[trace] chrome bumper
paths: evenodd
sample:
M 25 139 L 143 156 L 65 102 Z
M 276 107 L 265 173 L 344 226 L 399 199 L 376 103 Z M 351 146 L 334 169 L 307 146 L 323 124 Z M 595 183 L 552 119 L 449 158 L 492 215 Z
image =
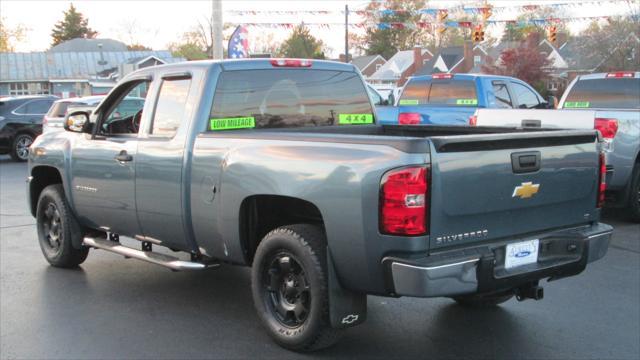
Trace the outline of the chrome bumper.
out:
M 586 264 L 600 259 L 606 255 L 612 233 L 611 225 L 597 224 L 578 232 L 572 231 L 570 241 L 580 244 L 578 253 L 568 255 L 564 258 L 556 256 L 545 262 L 541 261 L 537 264 L 528 265 L 513 273 L 505 272 L 500 263 L 503 259 L 499 254 L 504 248 L 504 243 L 487 245 L 473 249 L 479 255 L 470 257 L 470 249 L 460 250 L 460 256 L 456 258 L 456 254 L 447 254 L 448 262 L 436 261 L 434 265 L 428 265 L 431 256 L 414 261 L 389 257 L 382 261 L 390 271 L 394 294 L 402 296 L 427 297 L 443 297 L 480 292 L 486 292 L 516 286 L 527 282 L 551 277 L 556 278 L 575 275 L 584 270 Z M 552 243 L 555 237 L 567 236 L 567 232 L 555 232 L 540 238 Z

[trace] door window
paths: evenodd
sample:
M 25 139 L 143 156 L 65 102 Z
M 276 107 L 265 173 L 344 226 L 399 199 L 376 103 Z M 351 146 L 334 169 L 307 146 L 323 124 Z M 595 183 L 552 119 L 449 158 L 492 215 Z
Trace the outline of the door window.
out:
M 523 85 L 518 83 L 512 82 L 512 88 L 514 91 L 519 107 L 525 109 L 530 109 L 538 107 L 540 103 L 538 98 L 536 94 L 530 89 Z
M 503 82 L 497 81 L 492 81 L 494 95 L 496 100 L 496 106 L 499 108 L 511 108 L 513 107 L 511 98 L 507 88 L 507 84 Z
M 161 87 L 154 116 L 153 125 L 151 134 L 166 137 L 173 137 L 176 133 L 183 120 L 185 114 L 187 99 L 191 83 L 191 79 L 181 79 L 177 80 L 164 80 Z
M 140 122 L 150 81 L 140 81 L 135 85 L 122 97 L 118 100 L 115 106 L 112 106 L 110 112 L 105 116 L 105 120 L 102 124 L 101 129 L 101 134 L 106 135 L 133 134 L 138 134 Z
M 53 100 L 35 100 L 30 102 L 25 105 L 25 114 L 40 115 L 44 115 L 47 113 L 53 102 Z

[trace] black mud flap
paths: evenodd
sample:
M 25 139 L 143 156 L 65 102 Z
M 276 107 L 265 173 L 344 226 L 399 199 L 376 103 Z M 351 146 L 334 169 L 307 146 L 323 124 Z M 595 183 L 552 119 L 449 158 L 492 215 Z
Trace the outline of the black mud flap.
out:
M 341 286 L 336 273 L 330 251 L 327 249 L 328 286 L 329 290 L 330 320 L 333 328 L 345 328 L 355 326 L 361 324 L 366 320 L 367 308 L 367 295 L 362 293 L 355 292 L 345 289 Z

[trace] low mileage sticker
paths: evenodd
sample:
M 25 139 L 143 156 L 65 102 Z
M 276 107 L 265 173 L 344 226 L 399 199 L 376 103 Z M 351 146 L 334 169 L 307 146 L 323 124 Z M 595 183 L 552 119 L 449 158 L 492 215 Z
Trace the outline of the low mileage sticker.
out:
M 589 102 L 585 101 L 580 101 L 576 102 L 565 102 L 564 107 L 565 108 L 589 108 L 590 104 Z
M 216 131 L 221 130 L 228 130 L 250 128 L 255 128 L 255 117 L 236 117 L 234 118 L 226 118 L 210 119 L 210 130 Z
M 344 124 L 372 124 L 373 122 L 373 115 L 371 114 L 339 114 L 339 124 L 343 125 Z

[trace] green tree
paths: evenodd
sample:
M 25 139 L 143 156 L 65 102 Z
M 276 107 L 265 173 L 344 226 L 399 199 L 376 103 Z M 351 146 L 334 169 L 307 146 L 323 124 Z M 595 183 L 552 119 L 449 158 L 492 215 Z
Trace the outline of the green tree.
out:
M 168 46 L 173 56 L 178 57 L 182 57 L 188 60 L 200 60 L 207 59 L 211 56 L 198 44 L 193 42 L 185 42 L 183 43 L 172 43 Z
M 88 27 L 88 19 L 85 18 L 83 14 L 77 11 L 73 4 L 71 4 L 68 10 L 64 12 L 64 19 L 55 24 L 51 34 L 53 40 L 52 47 L 66 41 L 77 38 L 96 38 L 97 32 Z
M 0 52 L 13 52 L 15 49 L 15 44 L 23 40 L 25 36 L 28 29 L 22 25 L 18 25 L 12 28 L 6 27 L 6 22 L 2 19 L 0 19 Z
M 417 27 L 415 28 L 387 28 L 383 29 L 376 27 L 367 29 L 361 43 L 362 49 L 368 55 L 380 55 L 386 59 L 392 57 L 397 51 L 410 49 L 415 45 L 426 45 L 430 37 L 429 33 L 429 29 Z M 371 24 L 388 23 L 417 23 L 423 21 L 422 16 L 416 12 L 426 6 L 426 0 L 387 0 L 385 1 L 371 1 L 365 9 L 364 17 L 365 23 Z M 379 11 L 383 9 L 395 10 L 390 12 Z
M 557 8 L 543 6 L 532 10 L 525 10 L 526 12 L 518 16 L 515 22 L 524 22 L 523 26 L 515 24 L 506 24 L 501 40 L 502 41 L 522 41 L 526 39 L 530 33 L 538 33 L 541 35 L 540 40 L 546 37 L 548 29 L 549 23 L 537 23 L 532 20 L 539 19 L 548 19 L 559 18 L 563 16 L 563 12 Z M 569 33 L 565 23 L 559 22 L 551 24 L 557 28 L 557 32 L 562 32 Z
M 284 41 L 280 50 L 280 55 L 285 57 L 298 58 L 306 58 L 325 59 L 324 50 L 325 47 L 322 41 L 311 35 L 309 29 L 303 25 L 297 25 L 294 29 L 291 35 Z
M 592 22 L 586 30 L 581 33 L 580 42 L 576 43 L 576 56 L 581 57 L 584 62 L 595 66 L 599 64 L 597 71 L 629 70 L 640 71 L 640 47 L 636 39 L 640 39 L 640 21 L 633 18 L 610 18 L 604 25 L 600 25 L 597 21 Z

